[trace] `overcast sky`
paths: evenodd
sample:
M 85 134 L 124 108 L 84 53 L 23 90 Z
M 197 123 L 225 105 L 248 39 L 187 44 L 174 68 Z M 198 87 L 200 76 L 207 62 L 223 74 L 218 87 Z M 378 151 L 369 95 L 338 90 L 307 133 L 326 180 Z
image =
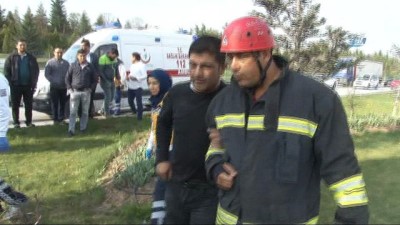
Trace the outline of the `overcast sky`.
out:
M 145 23 L 162 28 L 176 30 L 179 28 L 189 29 L 197 25 L 205 24 L 208 27 L 220 30 L 228 22 L 236 18 L 247 15 L 252 9 L 261 10 L 261 8 L 255 7 L 252 0 L 140 0 L 114 0 L 110 2 L 110 0 L 66 0 L 65 6 L 68 14 L 73 12 L 80 13 L 85 10 L 93 24 L 99 14 L 106 13 L 112 17 L 119 18 L 123 24 L 128 20 L 135 18 L 141 18 Z M 366 44 L 358 49 L 370 54 L 381 49 L 384 53 L 388 52 L 393 44 L 400 45 L 400 15 L 396 6 L 398 1 L 390 0 L 371 1 L 361 0 L 313 0 L 317 3 L 321 3 L 321 7 L 320 16 L 327 18 L 327 24 L 337 27 L 341 27 L 353 33 L 364 34 L 367 39 Z M 51 0 L 0 0 L 0 6 L 4 9 L 12 11 L 17 8 L 21 16 L 25 13 L 28 5 L 34 13 L 41 2 L 49 14 Z

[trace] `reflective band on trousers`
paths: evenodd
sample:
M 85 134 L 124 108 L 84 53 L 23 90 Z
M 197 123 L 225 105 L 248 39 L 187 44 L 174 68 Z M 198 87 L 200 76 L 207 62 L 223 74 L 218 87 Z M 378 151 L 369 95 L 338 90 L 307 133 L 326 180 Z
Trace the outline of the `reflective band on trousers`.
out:
M 218 206 L 216 218 L 216 224 L 218 225 L 233 224 L 237 224 L 238 221 L 238 217 L 235 215 L 225 210 L 219 205 Z
M 356 174 L 356 175 L 349 177 L 331 185 L 330 185 L 329 189 L 333 192 L 335 201 L 336 201 L 339 207 L 343 208 L 348 207 L 352 207 L 362 205 L 366 205 L 368 202 L 367 194 L 366 193 L 365 184 L 363 179 L 362 174 Z

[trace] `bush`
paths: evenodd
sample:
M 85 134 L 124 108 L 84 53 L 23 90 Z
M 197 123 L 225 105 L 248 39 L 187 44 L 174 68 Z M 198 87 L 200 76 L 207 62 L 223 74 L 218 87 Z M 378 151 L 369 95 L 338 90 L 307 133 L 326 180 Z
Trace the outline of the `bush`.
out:
M 125 161 L 126 165 L 126 169 L 125 170 L 115 174 L 113 181 L 116 186 L 120 188 L 132 188 L 136 191 L 139 187 L 143 187 L 147 183 L 148 183 L 155 173 L 155 167 L 154 169 L 155 161 L 154 157 L 146 160 L 145 155 L 146 146 L 144 145 L 137 149 L 127 157 Z
M 388 115 L 384 115 L 368 114 L 366 115 L 360 115 L 349 117 L 349 125 L 350 129 L 357 131 L 363 131 L 368 128 L 374 128 L 393 127 L 400 126 L 400 117 L 395 117 Z

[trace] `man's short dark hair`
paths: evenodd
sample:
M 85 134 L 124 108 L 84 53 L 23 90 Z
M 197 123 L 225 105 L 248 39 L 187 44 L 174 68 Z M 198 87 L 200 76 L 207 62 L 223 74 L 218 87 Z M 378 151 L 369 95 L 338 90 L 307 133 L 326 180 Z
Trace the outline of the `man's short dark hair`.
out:
M 132 54 L 133 58 L 134 56 L 136 60 L 141 60 L 141 57 L 139 53 L 137 52 L 133 52 Z
M 119 52 L 118 49 L 114 48 L 111 48 L 109 52 L 109 53 L 114 54 L 118 57 L 119 56 Z
M 85 54 L 86 56 L 86 52 L 82 49 L 79 49 L 77 52 L 77 54 Z
M 90 41 L 87 39 L 83 38 L 81 42 L 81 44 L 83 44 L 90 47 Z
M 221 43 L 221 39 L 213 36 L 204 35 L 195 40 L 191 45 L 189 49 L 189 56 L 193 53 L 201 54 L 202 53 L 208 53 L 214 55 L 216 60 L 220 65 L 224 65 L 225 64 L 225 60 L 226 54 L 220 52 Z
M 17 42 L 17 43 L 21 42 L 25 42 L 26 44 L 26 39 L 23 38 L 19 38 Z

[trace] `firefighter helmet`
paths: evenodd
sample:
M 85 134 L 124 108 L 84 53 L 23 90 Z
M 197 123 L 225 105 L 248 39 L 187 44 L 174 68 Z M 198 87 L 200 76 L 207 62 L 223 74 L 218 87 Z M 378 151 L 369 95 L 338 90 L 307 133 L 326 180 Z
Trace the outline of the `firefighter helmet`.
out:
M 229 53 L 240 52 L 249 52 L 270 49 L 274 47 L 275 43 L 271 30 L 268 24 L 263 20 L 256 17 L 248 16 L 239 18 L 230 23 L 225 29 L 222 38 L 221 48 L 221 52 Z

